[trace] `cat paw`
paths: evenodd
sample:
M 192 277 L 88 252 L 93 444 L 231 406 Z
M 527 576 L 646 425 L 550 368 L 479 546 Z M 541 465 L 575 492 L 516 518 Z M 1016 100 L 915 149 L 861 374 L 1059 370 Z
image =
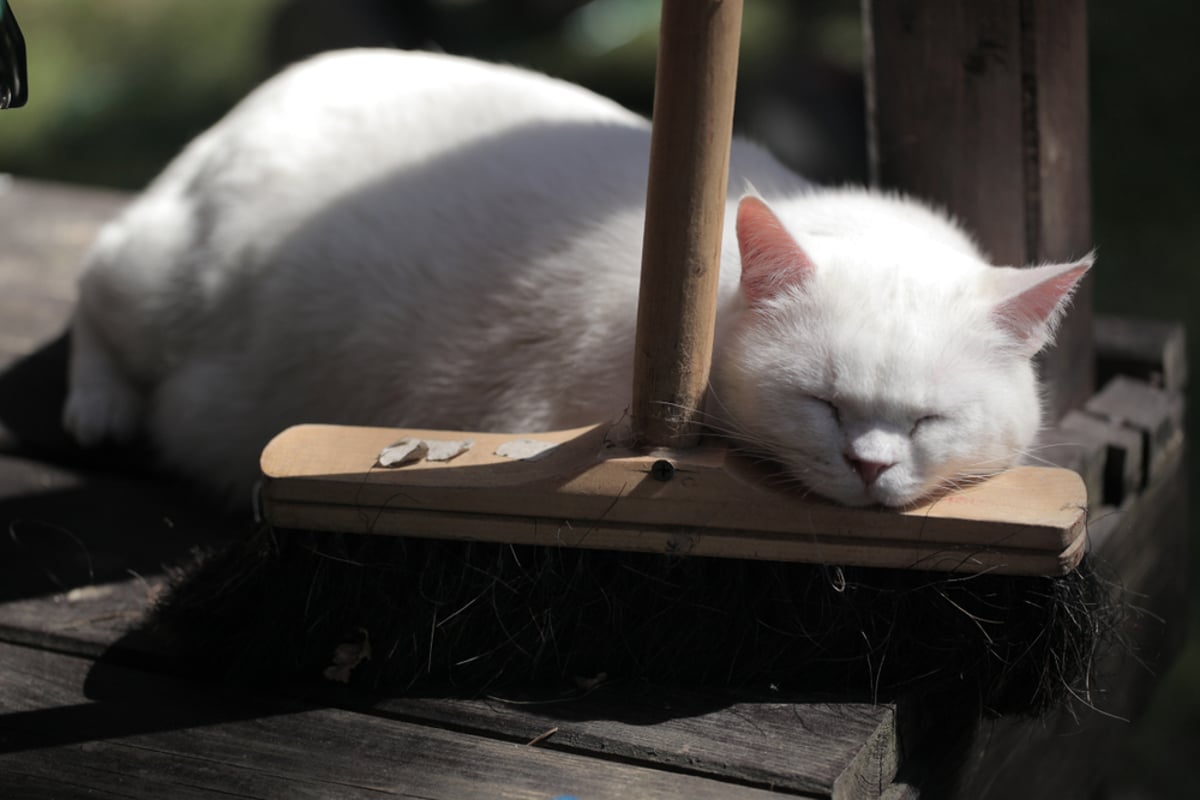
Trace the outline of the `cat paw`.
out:
M 93 447 L 103 443 L 126 444 L 136 439 L 140 429 L 142 413 L 142 401 L 138 391 L 124 383 L 112 382 L 106 384 L 72 385 L 63 409 L 62 422 L 64 428 L 82 447 Z

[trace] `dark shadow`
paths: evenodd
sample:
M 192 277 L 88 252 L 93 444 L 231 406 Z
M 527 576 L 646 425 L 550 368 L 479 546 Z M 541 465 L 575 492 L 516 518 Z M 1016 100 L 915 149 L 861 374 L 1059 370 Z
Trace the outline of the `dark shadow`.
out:
M 71 486 L 0 499 L 0 603 L 22 598 L 62 592 L 78 587 L 126 580 L 135 575 L 154 575 L 189 558 L 196 547 L 217 545 L 248 529 L 250 523 L 206 513 L 185 489 L 167 482 L 147 482 L 111 472 L 68 476 Z M 0 462 L 0 472 L 9 465 Z
M 153 575 L 188 558 L 195 547 L 227 541 L 248 522 L 222 515 L 186 488 L 155 471 L 153 456 L 147 447 L 80 449 L 64 432 L 59 421 L 66 390 L 65 368 L 69 343 L 66 333 L 0 372 L 0 602 L 67 591 L 76 587 L 126 580 L 132 575 Z
M 84 667 L 74 658 L 52 656 L 40 666 L 51 671 L 42 689 L 45 707 L 29 711 L 0 713 L 0 754 L 143 735 L 274 716 L 305 710 L 282 697 L 254 695 L 227 687 L 163 675 L 126 666 L 118 660 L 100 659 L 88 668 L 80 691 L 76 672 Z M 88 702 L 78 702 L 80 693 Z
M 153 457 L 147 446 L 82 448 L 74 442 L 62 427 L 61 414 L 67 391 L 67 365 L 70 346 L 70 333 L 65 333 L 13 363 L 0 374 L 0 455 L 15 455 L 73 468 L 100 469 L 144 476 L 153 475 Z

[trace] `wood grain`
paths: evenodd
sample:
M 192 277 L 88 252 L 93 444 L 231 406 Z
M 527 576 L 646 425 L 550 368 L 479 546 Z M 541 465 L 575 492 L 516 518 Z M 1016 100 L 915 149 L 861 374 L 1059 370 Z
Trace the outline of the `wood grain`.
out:
M 1064 262 L 1077 259 L 1092 249 L 1089 115 L 1088 28 L 1086 0 L 1022 0 L 1020 12 L 1023 26 L 1024 85 L 1027 98 L 1031 92 L 1035 100 L 1024 121 L 1029 169 L 1026 204 L 1031 237 L 1025 258 L 1031 263 Z M 1049 406 L 1059 418 L 1069 409 L 1081 407 L 1096 387 L 1093 332 L 1093 277 L 1085 277 L 1075 292 L 1070 313 L 1058 331 L 1053 349 L 1043 354 L 1040 364 L 1043 379 L 1050 389 Z
M 399 719 L 506 741 L 527 742 L 553 728 L 556 732 L 542 742 L 543 747 L 760 786 L 770 786 L 822 797 L 844 795 L 844 787 L 855 787 L 849 797 L 874 797 L 893 780 L 902 760 L 896 705 L 852 702 L 818 702 L 794 697 L 755 697 L 725 692 L 658 688 L 652 691 L 604 686 L 589 694 L 567 698 L 519 696 L 481 699 L 445 697 L 359 697 L 351 706 L 356 713 Z M 0 641 L 51 649 L 61 653 L 92 658 L 120 653 L 123 663 L 158 666 L 164 663 L 153 639 L 126 635 L 144 620 L 163 581 L 160 575 L 100 585 L 86 592 L 54 593 L 0 604 Z M 330 689 L 329 700 L 345 703 L 347 698 Z
M 742 8 L 742 0 L 664 0 L 657 64 L 650 163 L 635 351 L 632 417 L 636 439 L 645 446 L 689 446 L 700 436 L 699 412 L 708 382 L 715 326 L 717 282 L 727 183 Z
M 61 796 L 114 796 L 138 798 L 284 797 L 288 798 L 395 797 L 455 800 L 470 797 L 545 799 L 565 795 L 593 798 L 768 798 L 776 794 L 742 785 L 534 747 L 392 719 L 257 697 L 104 663 L 0 644 L 0 660 L 6 667 L 0 686 L 0 780 L 7 796 L 20 796 L 26 786 L 57 786 Z
M 712 556 L 959 571 L 996 571 L 1020 574 L 1060 574 L 1071 569 L 1081 555 L 1087 495 L 1078 476 L 1069 471 L 1023 467 L 906 510 L 853 509 L 770 487 L 772 474 L 720 447 L 656 451 L 649 455 L 617 447 L 607 440 L 607 425 L 528 436 L 559 445 L 538 461 L 516 461 L 493 455 L 499 445 L 522 435 L 486 433 L 454 434 L 475 441 L 471 450 L 449 463 L 424 462 L 400 468 L 377 468 L 375 460 L 383 447 L 402 438 L 446 438 L 438 431 L 310 425 L 294 427 L 276 437 L 263 452 L 264 505 L 274 526 L 362 533 L 383 533 Z M 666 462 L 673 476 L 661 481 L 654 471 Z
M 575 752 L 605 753 L 632 763 L 656 764 L 693 773 L 720 776 L 812 796 L 872 798 L 893 781 L 901 759 L 895 706 L 760 699 L 731 703 L 723 695 L 665 689 L 642 695 L 603 690 L 574 701 L 550 703 L 411 698 L 384 699 L 372 705 L 375 712 L 506 733 L 516 740 L 528 740 L 553 726 L 557 730 L 544 746 Z
M 951 0 L 867 1 L 868 51 L 868 92 L 873 179 L 883 186 L 900 189 L 940 204 L 965 223 L 997 264 L 1019 265 L 1078 259 L 1091 249 L 1088 159 L 1086 10 L 1084 0 L 1043 3 L 1021 0 L 962 3 Z M 1049 392 L 1052 421 L 1085 400 L 1094 386 L 1091 334 L 1091 279 L 1079 288 L 1072 310 L 1058 335 L 1058 346 L 1041 357 L 1041 369 Z
M 953 0 L 900 0 L 896 2 L 867 1 L 866 11 L 870 37 L 868 89 L 873 178 L 883 186 L 899 188 L 942 205 L 961 219 L 998 263 L 1021 264 L 1027 259 L 1025 207 L 1021 30 L 1017 1 L 964 3 Z

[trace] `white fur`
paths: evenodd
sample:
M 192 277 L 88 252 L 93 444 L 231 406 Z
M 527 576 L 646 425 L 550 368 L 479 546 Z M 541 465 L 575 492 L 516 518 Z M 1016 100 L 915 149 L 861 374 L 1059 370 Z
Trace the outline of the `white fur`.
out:
M 148 433 L 169 466 L 224 494 L 244 492 L 257 476 L 257 454 L 271 436 L 289 424 L 313 421 L 459 429 L 547 430 L 615 418 L 628 405 L 649 134 L 646 121 L 577 87 L 517 69 L 440 55 L 379 51 L 350 51 L 311 59 L 268 82 L 188 147 L 98 240 L 88 261 L 75 320 L 65 424 L 84 445 Z M 756 186 L 818 268 L 811 280 L 753 308 L 740 291 L 735 201 L 730 199 L 723 252 L 718 346 L 709 409 L 715 421 L 781 460 L 812 489 L 843 502 L 904 504 L 959 475 L 1002 468 L 1031 442 L 1040 422 L 1030 359 L 992 314 L 997 303 L 1019 291 L 991 274 L 969 239 L 946 219 L 909 200 L 855 190 L 815 191 L 752 144 L 736 142 L 730 187 Z M 849 465 L 848 457 L 896 462 L 868 487 Z M 843 415 L 840 423 L 815 397 L 835 401 Z M 912 428 L 916 415 L 941 417 Z

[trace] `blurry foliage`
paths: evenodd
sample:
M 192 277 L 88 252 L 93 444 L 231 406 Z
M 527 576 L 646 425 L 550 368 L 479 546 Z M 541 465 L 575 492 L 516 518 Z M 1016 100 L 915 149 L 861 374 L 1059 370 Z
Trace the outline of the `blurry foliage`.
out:
M 30 105 L 0 115 L 0 170 L 55 179 L 129 187 L 141 186 L 173 155 L 181 143 L 210 124 L 264 74 L 264 60 L 259 52 L 265 19 L 281 0 L 207 0 L 203 3 L 154 0 L 16 0 L 12 5 L 26 38 L 30 83 Z
M 659 0 L 313 0 L 104 0 L 16 0 L 14 6 L 28 43 L 31 95 L 29 107 L 0 115 L 0 171 L 123 188 L 142 187 L 186 141 L 213 122 L 252 87 L 285 64 L 324 49 L 356 45 L 425 47 L 522 64 L 580 83 L 647 114 L 651 106 Z M 857 0 L 746 0 L 739 126 L 818 179 L 865 178 L 861 92 L 861 40 Z

